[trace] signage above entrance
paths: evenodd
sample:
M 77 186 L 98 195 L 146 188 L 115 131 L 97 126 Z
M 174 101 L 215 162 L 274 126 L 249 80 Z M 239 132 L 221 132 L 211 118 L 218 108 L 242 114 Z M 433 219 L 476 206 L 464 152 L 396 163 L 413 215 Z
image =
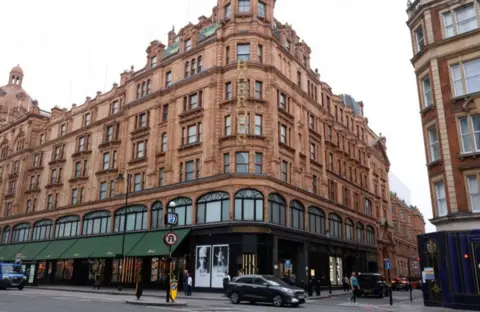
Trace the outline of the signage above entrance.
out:
M 167 225 L 172 226 L 174 226 L 178 224 L 178 214 L 174 213 L 168 213 L 167 216 Z

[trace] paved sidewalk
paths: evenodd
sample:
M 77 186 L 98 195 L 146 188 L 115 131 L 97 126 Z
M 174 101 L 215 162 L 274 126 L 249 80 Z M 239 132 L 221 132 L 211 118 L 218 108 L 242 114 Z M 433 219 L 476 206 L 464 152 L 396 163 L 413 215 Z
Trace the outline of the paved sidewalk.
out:
M 135 289 L 131 288 L 125 288 L 121 291 L 119 291 L 115 288 L 109 287 L 102 287 L 98 290 L 91 287 L 55 285 L 44 285 L 40 286 L 28 286 L 28 288 L 58 291 L 89 293 L 113 295 L 135 296 Z M 192 296 L 185 296 L 182 292 L 178 292 L 177 298 L 185 299 L 216 300 L 227 300 L 223 293 L 201 292 L 193 292 Z M 332 294 L 330 295 L 327 289 L 321 289 L 321 296 L 316 296 L 314 291 L 314 295 L 308 298 L 308 300 L 316 300 L 349 294 L 341 290 L 332 290 Z M 166 294 L 165 290 L 158 290 L 144 289 L 143 293 L 143 297 L 149 297 L 156 298 L 161 297 L 165 298 Z

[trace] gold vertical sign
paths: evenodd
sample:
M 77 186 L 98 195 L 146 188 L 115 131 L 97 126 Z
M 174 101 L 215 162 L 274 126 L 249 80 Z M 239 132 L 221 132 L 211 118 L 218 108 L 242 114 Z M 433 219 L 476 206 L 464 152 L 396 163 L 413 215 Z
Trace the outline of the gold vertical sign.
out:
M 248 124 L 247 119 L 246 101 L 248 96 L 248 82 L 245 76 L 247 65 L 246 60 L 239 60 L 237 63 L 237 100 L 236 111 L 237 133 L 237 138 L 244 146 L 247 138 L 247 128 Z

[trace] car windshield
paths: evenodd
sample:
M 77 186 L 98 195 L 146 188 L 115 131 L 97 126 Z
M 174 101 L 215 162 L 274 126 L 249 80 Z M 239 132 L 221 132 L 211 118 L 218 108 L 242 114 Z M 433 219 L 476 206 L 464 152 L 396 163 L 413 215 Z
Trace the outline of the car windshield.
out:
M 21 266 L 19 265 L 2 265 L 1 268 L 2 273 L 5 274 L 23 274 L 23 271 Z
M 291 286 L 289 285 L 280 279 L 276 277 L 272 276 L 263 276 L 264 279 L 272 286 L 279 286 L 286 287 Z

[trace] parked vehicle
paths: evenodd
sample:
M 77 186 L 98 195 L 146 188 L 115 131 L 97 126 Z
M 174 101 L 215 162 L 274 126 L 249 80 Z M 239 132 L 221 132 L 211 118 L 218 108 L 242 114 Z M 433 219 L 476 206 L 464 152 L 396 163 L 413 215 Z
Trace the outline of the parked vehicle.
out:
M 305 290 L 288 284 L 276 277 L 269 275 L 246 275 L 244 276 L 240 276 L 232 280 L 227 287 L 227 296 L 232 304 L 237 304 L 243 301 L 248 301 L 253 304 L 257 302 L 266 302 L 273 303 L 274 306 L 279 307 L 285 305 L 289 305 L 296 307 L 306 302 Z
M 359 294 L 361 296 L 376 296 L 382 298 L 388 295 L 388 288 L 384 280 L 382 275 L 377 273 L 361 273 L 358 277 L 358 282 L 360 287 Z
M 0 263 L 0 289 L 14 288 L 18 288 L 19 290 L 23 290 L 24 286 L 25 275 L 21 264 L 4 263 Z
M 408 291 L 410 288 L 410 283 L 407 278 L 402 278 L 398 277 L 400 278 L 394 278 L 392 281 L 392 290 L 404 290 Z

